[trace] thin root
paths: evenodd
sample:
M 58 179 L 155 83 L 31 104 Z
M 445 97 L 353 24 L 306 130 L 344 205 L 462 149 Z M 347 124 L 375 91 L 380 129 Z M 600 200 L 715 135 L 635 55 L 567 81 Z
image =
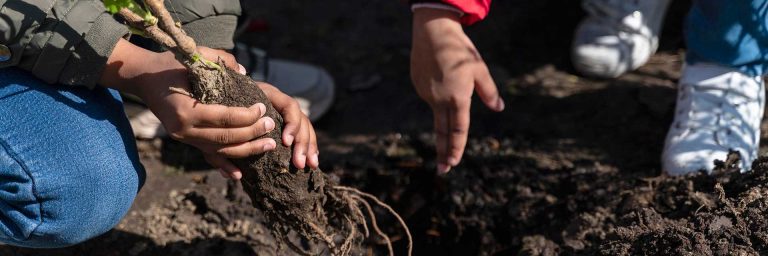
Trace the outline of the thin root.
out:
M 326 234 L 323 230 L 313 223 L 311 222 L 306 222 L 307 225 L 325 242 L 329 248 L 336 248 L 336 246 L 333 240 L 333 237 Z
M 347 236 L 339 249 L 340 252 L 339 255 L 349 255 L 352 249 L 352 242 L 357 231 L 353 222 L 350 218 L 345 216 L 346 223 L 348 230 L 349 228 L 349 232 L 348 236 Z
M 370 233 L 366 222 L 365 221 L 365 217 L 360 208 L 361 207 L 351 207 L 356 218 L 358 218 L 363 225 L 362 224 L 363 227 L 364 235 L 366 238 L 370 236 Z M 350 206 L 352 206 L 356 205 L 359 201 L 360 200 L 354 200 L 350 197 L 346 199 L 348 200 L 347 201 Z
M 389 211 L 398 221 L 403 228 L 406 233 L 408 240 L 408 256 L 412 255 L 413 240 L 410 231 L 401 216 L 388 205 L 384 203 L 374 196 L 368 193 L 366 193 L 354 188 L 341 186 L 335 186 L 331 188 L 338 190 L 349 192 L 363 197 L 371 200 L 381 207 L 382 207 Z
M 390 239 L 378 226 L 377 220 L 370 204 L 362 198 L 356 195 L 350 196 L 355 199 L 362 204 L 363 204 L 368 214 L 371 221 L 372 226 L 375 232 L 385 240 L 388 250 L 390 256 L 394 256 L 394 251 L 392 247 L 392 243 Z
M 318 255 L 318 253 L 307 251 L 299 247 L 292 242 L 287 236 L 287 234 L 285 234 L 280 237 L 280 239 L 282 239 L 284 244 L 287 244 L 290 249 L 299 254 L 303 256 L 307 256 Z

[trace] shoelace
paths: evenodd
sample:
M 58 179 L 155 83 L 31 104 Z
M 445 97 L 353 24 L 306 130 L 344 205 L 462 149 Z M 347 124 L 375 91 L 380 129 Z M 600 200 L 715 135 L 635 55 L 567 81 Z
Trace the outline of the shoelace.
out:
M 623 22 L 625 18 L 630 15 L 641 15 L 641 13 L 637 11 L 640 0 L 584 0 L 582 4 L 584 10 L 593 17 L 606 20 L 605 24 L 616 24 L 616 30 L 634 33 L 640 33 L 642 28 L 629 26 Z
M 750 104 L 756 100 L 750 100 L 748 96 L 739 94 L 733 90 L 727 90 L 724 95 L 720 96 L 702 92 L 708 88 L 698 88 L 692 85 L 685 84 L 681 86 L 689 87 L 697 99 L 692 102 L 690 109 L 686 108 L 681 109 L 683 113 L 690 113 L 689 118 L 685 125 L 691 128 L 701 130 L 710 131 L 716 134 L 723 132 L 723 135 L 729 135 L 735 132 L 742 134 L 756 134 L 751 124 L 745 124 L 742 120 L 753 118 L 754 113 L 741 113 L 737 110 L 740 106 Z M 729 102 L 725 99 L 730 95 L 737 95 L 744 99 L 738 102 Z M 690 95 L 688 90 L 682 89 L 680 97 L 694 97 L 694 95 Z M 752 144 L 757 138 L 751 138 L 751 142 L 743 142 Z M 714 136 L 720 142 L 720 136 Z

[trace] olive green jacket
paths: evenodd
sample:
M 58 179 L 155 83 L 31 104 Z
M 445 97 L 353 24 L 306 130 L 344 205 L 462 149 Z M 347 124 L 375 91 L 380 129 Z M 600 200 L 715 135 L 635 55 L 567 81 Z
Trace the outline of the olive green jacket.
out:
M 0 68 L 17 67 L 28 71 L 48 83 L 94 87 L 99 80 L 108 58 L 120 38 L 130 35 L 127 27 L 121 23 L 106 11 L 101 1 L 95 0 L 0 0 L 0 53 L 5 55 L 0 57 Z M 199 45 L 215 48 L 228 49 L 233 47 L 233 35 L 241 9 L 239 0 L 166 0 L 166 5 L 174 18 L 180 20 L 186 32 L 197 41 Z M 1 53 L 4 48 L 10 49 L 10 57 L 7 52 Z

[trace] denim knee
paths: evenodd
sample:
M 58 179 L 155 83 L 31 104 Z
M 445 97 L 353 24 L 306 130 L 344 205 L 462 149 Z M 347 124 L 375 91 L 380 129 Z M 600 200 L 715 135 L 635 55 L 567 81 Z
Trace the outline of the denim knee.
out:
M 22 162 L 10 152 L 0 150 L 0 163 L 16 171 L 0 171 L 0 231 L 0 242 L 22 247 L 43 248 L 54 248 L 65 247 L 77 244 L 107 232 L 119 223 L 131 206 L 134 199 L 143 182 L 144 169 L 140 164 L 136 165 L 123 155 L 103 154 L 95 160 L 82 161 L 74 168 L 69 164 L 67 172 L 73 175 L 46 175 L 46 173 L 62 173 L 55 170 L 31 170 L 29 165 Z M 12 164 L 7 166 L 9 158 Z M 108 155 L 115 157 L 110 160 Z
M 92 89 L 50 85 L 21 70 L 13 68 L 0 69 L 0 242 L 19 246 L 44 248 L 61 247 L 75 244 L 104 233 L 117 224 L 129 209 L 145 177 L 128 120 L 125 115 L 121 99 L 116 91 L 98 87 Z

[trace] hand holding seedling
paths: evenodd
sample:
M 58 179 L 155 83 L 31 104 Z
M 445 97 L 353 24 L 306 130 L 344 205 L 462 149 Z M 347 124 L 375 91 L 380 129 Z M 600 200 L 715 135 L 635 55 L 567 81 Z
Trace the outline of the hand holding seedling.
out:
M 241 178 L 241 184 L 255 206 L 260 208 L 276 238 L 295 252 L 304 255 L 318 255 L 322 251 L 310 251 L 295 244 L 289 238 L 289 234 L 311 241 L 322 243 L 328 251 L 335 255 L 349 255 L 371 235 L 364 211 L 366 211 L 376 234 L 385 240 L 390 255 L 394 255 L 392 241 L 378 227 L 369 200 L 386 209 L 400 222 L 407 237 L 409 256 L 413 245 L 410 233 L 401 217 L 391 208 L 376 197 L 353 188 L 338 185 L 317 167 L 317 154 L 316 137 L 309 121 L 299 110 L 297 102 L 269 85 L 251 80 L 234 62 L 222 60 L 232 58 L 227 54 L 199 47 L 173 19 L 161 0 L 144 0 L 144 8 L 131 0 L 110 0 L 104 2 L 110 11 L 121 16 L 136 33 L 149 37 L 172 53 L 150 54 L 124 41 L 119 42 L 108 62 L 103 82 L 133 93 L 143 98 L 164 124 L 174 138 L 196 146 L 204 151 L 209 162 L 232 173 L 233 178 Z M 145 66 L 137 65 L 137 57 Z
M 241 107 L 230 107 L 214 104 L 201 104 L 189 96 L 172 92 L 169 87 L 189 91 L 189 87 L 186 68 L 176 60 L 172 52 L 156 53 L 147 51 L 121 39 L 109 59 L 107 67 L 103 74 L 101 84 L 134 94 L 140 97 L 159 118 L 171 136 L 175 139 L 197 147 L 203 152 L 206 160 L 212 165 L 222 170 L 225 176 L 237 179 L 242 178 L 242 173 L 228 158 L 241 158 L 273 150 L 276 146 L 276 142 L 268 137 L 256 139 L 275 128 L 275 120 L 264 116 L 266 109 L 265 104 L 259 103 L 247 108 Z M 302 115 L 298 106 L 293 99 L 266 83 L 260 83 L 261 89 L 269 91 L 267 95 L 280 113 L 284 115 L 286 127 L 283 132 L 283 143 L 287 146 L 296 145 L 301 151 L 294 154 L 293 163 L 301 169 L 307 164 L 315 169 L 319 165 L 317 155 L 304 154 L 312 147 L 316 151 L 315 133 L 306 116 Z M 198 50 L 205 59 L 221 59 L 226 65 L 235 70 L 241 70 L 231 53 L 199 46 Z
M 413 48 L 411 54 L 411 78 L 419 96 L 429 104 L 434 113 L 434 128 L 436 136 L 437 166 L 438 173 L 446 173 L 461 160 L 467 140 L 469 128 L 471 96 L 475 90 L 483 102 L 491 109 L 498 112 L 504 110 L 504 102 L 500 97 L 486 65 L 473 44 L 463 31 L 457 14 L 451 11 L 427 8 L 421 8 L 414 11 L 413 30 Z

